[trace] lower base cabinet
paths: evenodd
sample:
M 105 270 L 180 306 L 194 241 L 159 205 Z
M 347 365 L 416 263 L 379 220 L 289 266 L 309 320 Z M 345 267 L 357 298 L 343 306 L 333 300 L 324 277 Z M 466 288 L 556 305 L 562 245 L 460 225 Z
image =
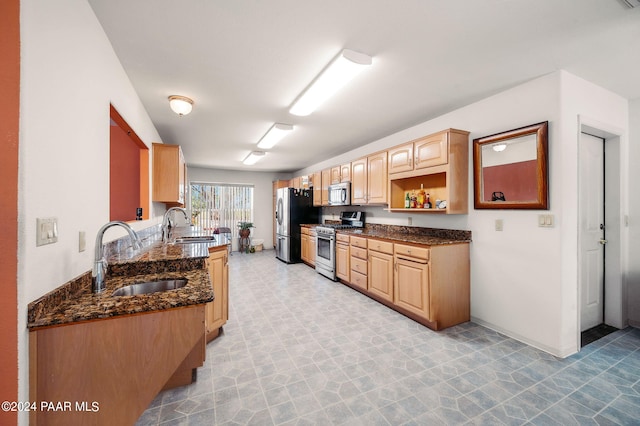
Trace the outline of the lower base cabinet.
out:
M 439 330 L 469 321 L 470 317 L 470 269 L 469 246 L 467 242 L 433 245 L 405 244 L 371 238 L 351 236 L 349 250 L 350 274 L 347 278 L 339 276 L 342 281 L 361 292 L 434 330 Z M 340 263 L 341 252 L 338 243 L 336 249 L 336 260 Z
M 426 260 L 422 261 L 418 259 L 411 259 L 395 256 L 394 281 L 394 303 L 399 307 L 430 320 L 429 297 L 429 266 Z
M 221 328 L 228 321 L 228 251 L 225 245 L 220 247 L 214 247 L 209 249 L 209 257 L 207 261 L 207 266 L 211 281 L 214 293 L 214 300 L 205 305 L 205 328 L 206 342 L 209 342 L 218 336 Z

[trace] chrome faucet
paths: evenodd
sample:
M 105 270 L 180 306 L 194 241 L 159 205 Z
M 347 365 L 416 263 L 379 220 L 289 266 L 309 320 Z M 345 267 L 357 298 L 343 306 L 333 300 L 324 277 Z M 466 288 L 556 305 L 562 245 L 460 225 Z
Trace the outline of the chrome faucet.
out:
M 121 226 L 127 231 L 131 239 L 134 250 L 138 250 L 142 248 L 141 242 L 138 236 L 132 228 L 127 223 L 120 221 L 111 221 L 101 227 L 97 234 L 95 245 L 95 258 L 92 273 L 92 293 L 102 293 L 105 289 L 105 278 L 107 267 L 107 263 L 103 251 L 104 247 L 102 242 L 105 231 L 114 226 Z
M 188 215 L 186 209 L 178 207 L 172 207 L 167 209 L 163 216 L 162 227 L 162 242 L 169 242 L 170 237 L 171 229 L 174 225 L 171 219 L 171 213 L 174 211 L 181 211 L 183 214 L 188 224 L 189 220 Z

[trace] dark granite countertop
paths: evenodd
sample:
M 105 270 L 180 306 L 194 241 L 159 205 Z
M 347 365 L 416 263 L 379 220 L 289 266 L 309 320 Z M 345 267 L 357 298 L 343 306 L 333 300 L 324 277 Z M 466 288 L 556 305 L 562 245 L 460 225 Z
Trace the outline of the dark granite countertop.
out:
M 471 231 L 430 228 L 415 227 L 388 225 L 367 224 L 363 229 L 353 229 L 339 230 L 336 232 L 353 235 L 376 238 L 398 242 L 428 245 L 471 243 Z
M 172 243 L 164 244 L 156 232 L 150 232 L 143 237 L 143 249 L 138 252 L 132 252 L 128 236 L 106 245 L 105 254 L 108 263 L 105 292 L 94 295 L 91 291 L 91 270 L 68 282 L 29 304 L 27 327 L 32 330 L 42 327 L 67 324 L 83 321 L 156 311 L 211 302 L 214 296 L 205 261 L 209 254 L 209 247 L 218 247 L 225 250 L 228 243 L 225 237 L 216 234 L 216 240 L 211 242 L 180 244 Z M 115 290 L 126 285 L 149 281 L 174 278 L 187 278 L 187 284 L 182 288 L 168 291 L 130 296 L 111 296 Z M 192 228 L 186 227 L 174 229 L 174 235 L 178 237 L 204 234 Z

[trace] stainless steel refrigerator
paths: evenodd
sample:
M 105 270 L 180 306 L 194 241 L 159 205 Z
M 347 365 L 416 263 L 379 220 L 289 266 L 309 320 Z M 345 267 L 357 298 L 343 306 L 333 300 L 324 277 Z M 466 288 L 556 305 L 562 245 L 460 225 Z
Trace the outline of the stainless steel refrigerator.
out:
M 276 194 L 276 210 L 275 214 L 276 224 L 276 257 L 281 260 L 287 263 L 295 263 L 300 261 L 301 242 L 300 231 L 300 224 L 307 223 L 318 223 L 319 211 L 318 207 L 313 207 L 312 192 L 308 190 L 300 190 L 292 188 L 278 188 Z

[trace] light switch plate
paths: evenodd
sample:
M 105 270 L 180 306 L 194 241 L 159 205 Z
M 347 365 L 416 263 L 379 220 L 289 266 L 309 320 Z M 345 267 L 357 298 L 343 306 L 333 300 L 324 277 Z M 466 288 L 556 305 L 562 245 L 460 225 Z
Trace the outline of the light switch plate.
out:
M 58 240 L 58 231 L 57 218 L 53 217 L 54 218 L 37 218 L 36 221 L 37 228 L 36 233 L 36 246 L 40 246 L 57 242 Z
M 496 219 L 495 222 L 495 230 L 498 231 L 503 231 L 503 220 L 501 219 Z
M 553 227 L 554 225 L 554 216 L 551 214 L 540 214 L 542 215 L 538 215 L 538 226 L 541 227 Z

